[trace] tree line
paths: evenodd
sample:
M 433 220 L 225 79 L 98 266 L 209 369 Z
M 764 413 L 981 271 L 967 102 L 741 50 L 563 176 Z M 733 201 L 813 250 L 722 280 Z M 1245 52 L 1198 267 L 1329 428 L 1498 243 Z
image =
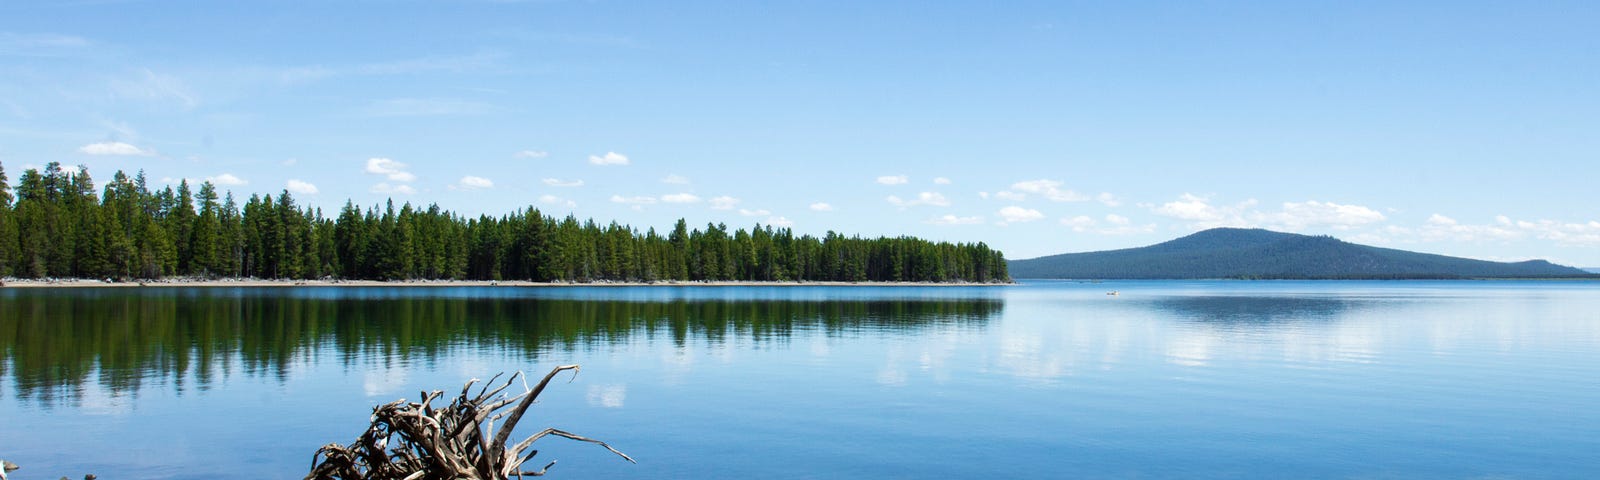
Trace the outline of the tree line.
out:
M 430 204 L 424 208 L 405 203 L 362 208 L 349 201 L 331 219 L 319 208 L 298 206 L 290 192 L 250 196 L 241 207 L 230 191 L 221 196 L 209 180 L 193 191 L 185 179 L 175 187 L 151 188 L 142 171 L 131 177 L 120 171 L 98 193 L 86 166 L 70 172 L 55 162 L 21 173 L 14 191 L 0 164 L 0 277 L 154 279 L 166 277 L 417 280 L 422 279 L 521 280 L 552 282 L 633 281 L 848 281 L 1001 282 L 1010 280 L 1002 253 L 980 243 L 933 242 L 908 236 L 865 238 L 829 232 L 821 238 L 767 225 L 733 230 L 720 223 L 692 229 L 680 218 L 670 232 L 643 231 L 613 222 L 603 225 L 569 215 L 558 219 L 531 207 L 501 216 L 464 217 Z

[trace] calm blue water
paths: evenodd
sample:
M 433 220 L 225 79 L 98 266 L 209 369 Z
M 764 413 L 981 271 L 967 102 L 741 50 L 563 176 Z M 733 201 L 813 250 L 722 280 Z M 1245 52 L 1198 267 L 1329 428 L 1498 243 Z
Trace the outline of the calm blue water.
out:
M 574 382 L 551 385 L 521 430 L 552 426 L 606 440 L 640 461 L 629 465 L 594 446 L 555 439 L 541 440 L 539 459 L 560 461 L 550 472 L 557 478 L 849 478 L 853 477 L 1120 478 L 1590 478 L 1600 475 L 1600 282 L 1216 282 L 1032 282 L 1013 287 L 367 288 L 0 290 L 0 457 L 23 465 L 13 478 L 53 478 L 95 473 L 104 478 L 300 478 L 320 444 L 351 441 L 364 429 L 371 406 L 433 389 L 455 390 L 465 379 L 521 369 L 538 376 L 559 363 L 583 364 Z

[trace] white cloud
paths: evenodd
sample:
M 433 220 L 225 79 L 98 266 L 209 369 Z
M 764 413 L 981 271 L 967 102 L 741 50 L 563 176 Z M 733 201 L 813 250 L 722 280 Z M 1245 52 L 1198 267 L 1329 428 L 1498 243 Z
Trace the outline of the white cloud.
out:
M 574 201 L 551 195 L 546 194 L 539 197 L 538 201 L 543 204 L 561 206 L 569 208 L 574 208 L 578 205 Z
M 951 214 L 947 214 L 942 216 L 932 218 L 925 221 L 927 223 L 937 225 L 971 225 L 983 223 L 984 219 L 980 216 L 959 217 Z
M 655 197 L 643 196 L 624 197 L 619 195 L 613 195 L 610 199 L 612 202 L 617 203 L 635 205 L 646 205 L 658 203 L 658 201 Z
M 689 184 L 690 182 L 688 178 L 680 175 L 674 174 L 669 174 L 669 175 L 661 179 L 661 183 L 672 184 Z
M 782 228 L 789 228 L 795 226 L 793 221 L 782 216 L 776 216 L 774 217 L 769 217 L 766 222 L 770 226 Z
M 299 161 L 297 158 L 289 158 L 280 162 L 280 165 L 287 167 L 291 167 L 297 165 Z
M 1153 210 L 1157 214 L 1171 218 L 1193 222 L 1207 226 L 1223 226 L 1230 223 L 1240 227 L 1243 223 L 1237 208 L 1224 208 L 1211 205 L 1208 198 L 1185 193 L 1177 200 L 1165 203 Z
M 1052 201 L 1061 202 L 1076 202 L 1089 200 L 1090 197 L 1071 190 L 1063 190 L 1059 188 L 1063 182 L 1047 179 L 1039 179 L 1014 183 L 1011 187 L 1011 191 L 1041 195 Z
M 813 211 L 825 212 L 834 210 L 834 207 L 827 203 L 821 202 L 810 204 L 809 209 Z
M 114 141 L 107 141 L 84 145 L 77 150 L 81 153 L 92 155 L 138 156 L 152 156 L 156 153 L 151 150 L 142 149 L 138 147 L 127 143 Z
M 207 178 L 204 180 L 209 181 L 215 185 L 226 186 L 237 186 L 249 184 L 248 182 L 230 173 L 224 173 Z
M 555 187 L 579 187 L 584 185 L 584 180 L 578 180 L 565 181 L 555 178 L 545 178 L 541 180 L 545 185 Z
M 1084 215 L 1081 215 L 1070 218 L 1064 218 L 1059 221 L 1060 224 L 1070 227 L 1075 231 L 1082 232 L 1088 231 L 1097 225 L 1097 221 L 1090 217 Z
M 407 171 L 408 165 L 388 158 L 376 157 L 368 159 L 366 163 L 365 172 L 369 174 L 380 175 L 391 181 L 400 182 L 411 182 L 416 179 L 415 175 Z
M 1005 223 L 1019 223 L 1040 220 L 1046 216 L 1037 210 L 1024 208 L 1017 206 L 1008 206 L 998 210 L 998 215 L 1003 219 Z
M 767 216 L 772 215 L 770 211 L 763 209 L 752 210 L 748 209 L 739 209 L 739 214 L 743 216 Z
M 513 157 L 517 158 L 530 159 L 545 158 L 549 156 L 548 151 L 538 150 L 522 150 L 513 154 Z
M 902 199 L 897 196 L 890 196 L 886 198 L 888 202 L 902 208 L 925 205 L 930 206 L 949 206 L 950 202 L 941 194 L 937 192 L 921 192 L 916 199 L 908 200 Z
M 1423 226 L 1412 232 L 1407 232 L 1402 229 L 1390 230 L 1395 233 L 1410 233 L 1425 241 L 1453 241 L 1460 242 L 1505 241 L 1522 238 L 1527 233 L 1515 226 L 1514 222 L 1509 222 L 1486 225 L 1477 225 L 1463 224 L 1452 218 L 1435 213 L 1426 220 Z
M 1370 224 L 1384 221 L 1386 217 L 1378 211 L 1360 205 L 1344 205 L 1328 202 L 1309 201 L 1301 203 L 1287 202 L 1282 205 L 1282 212 L 1261 214 L 1257 216 L 1260 222 L 1272 227 L 1288 230 L 1296 230 L 1309 226 L 1329 226 L 1340 229 Z
M 373 193 L 384 194 L 403 194 L 407 195 L 416 193 L 415 188 L 407 184 L 398 184 L 394 185 L 384 182 L 372 186 L 369 191 Z
M 897 185 L 909 183 L 909 177 L 905 175 L 893 175 L 891 176 L 880 176 L 876 178 L 876 183 L 887 185 Z
M 1121 205 L 1122 201 L 1112 194 L 1108 192 L 1102 192 L 1096 196 L 1096 201 L 1108 207 L 1117 207 Z
M 317 194 L 319 191 L 318 187 L 311 183 L 296 179 L 288 179 L 284 188 L 293 193 L 310 195 L 308 194 Z
M 729 196 L 719 196 L 713 198 L 710 200 L 711 208 L 717 210 L 731 210 L 742 201 L 737 198 Z
M 588 157 L 588 162 L 595 165 L 629 165 L 630 161 L 627 156 L 614 152 L 608 152 L 602 156 L 592 155 Z
M 1573 246 L 1600 246 L 1600 221 L 1576 222 L 1560 222 L 1551 220 L 1523 221 L 1510 222 L 1507 218 L 1505 222 L 1513 224 L 1518 228 L 1532 233 L 1538 238 L 1555 241 L 1559 244 Z
M 951 179 L 944 177 L 937 177 L 933 179 L 933 183 L 937 185 L 948 185 L 952 183 Z
M 691 193 L 679 193 L 675 194 L 669 194 L 661 196 L 661 201 L 665 203 L 675 203 L 680 204 L 701 202 L 701 198 Z
M 1092 233 L 1104 235 L 1120 235 L 1136 233 L 1150 233 L 1156 230 L 1156 224 L 1149 224 L 1141 226 L 1133 225 L 1129 218 L 1114 214 L 1109 214 L 1103 217 L 1104 222 L 1110 226 L 1104 226 L 1097 220 L 1088 216 L 1081 215 L 1070 218 L 1064 218 L 1059 221 L 1060 224 L 1069 227 L 1075 232 L 1086 233 Z
M 994 197 L 1000 200 L 1018 202 L 1023 201 L 1027 198 L 1025 194 L 1008 191 L 999 191 L 994 194 Z
M 1376 210 L 1364 206 L 1315 201 L 1283 203 L 1278 211 L 1264 211 L 1255 209 L 1257 202 L 1253 199 L 1233 205 L 1215 205 L 1207 198 L 1185 193 L 1177 200 L 1165 203 L 1152 209 L 1155 214 L 1189 222 L 1195 228 L 1233 227 L 1266 228 L 1278 230 L 1296 231 L 1311 227 L 1329 227 L 1339 230 L 1345 230 L 1386 221 L 1386 217 Z
M 493 187 L 493 183 L 490 179 L 469 175 L 461 178 L 454 187 L 458 189 L 465 190 L 487 189 Z

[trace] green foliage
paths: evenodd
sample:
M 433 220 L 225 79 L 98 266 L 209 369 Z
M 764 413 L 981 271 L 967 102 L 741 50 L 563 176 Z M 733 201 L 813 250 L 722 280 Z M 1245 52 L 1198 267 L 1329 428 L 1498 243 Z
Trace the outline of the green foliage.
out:
M 1119 250 L 1058 255 L 1010 262 L 1011 271 L 1020 278 L 1133 279 L 1188 279 L 1211 278 L 1268 279 L 1411 279 L 1587 277 L 1581 270 L 1540 261 L 1501 263 L 1350 244 L 1327 236 L 1310 236 L 1251 229 L 1218 228 L 1152 246 Z
M 207 181 L 193 194 L 187 182 L 152 192 L 141 171 L 133 179 L 118 171 L 99 198 L 85 167 L 70 175 L 54 162 L 42 173 L 31 169 L 21 174 L 13 206 L 9 189 L 0 186 L 0 274 L 23 277 L 152 278 L 171 276 L 288 278 L 525 280 L 571 282 L 616 281 L 833 281 L 1004 282 L 1010 279 L 1004 257 L 984 244 L 955 244 L 904 237 L 863 238 L 830 232 L 821 238 L 758 224 L 747 230 L 714 223 L 694 230 L 681 218 L 667 236 L 612 222 L 605 225 L 571 216 L 556 219 L 531 208 L 498 217 L 463 218 L 432 204 L 425 208 L 388 202 L 382 210 L 346 203 L 335 218 L 324 217 L 320 209 L 298 206 L 289 192 L 251 196 L 240 208 L 230 191 L 219 205 L 217 188 Z

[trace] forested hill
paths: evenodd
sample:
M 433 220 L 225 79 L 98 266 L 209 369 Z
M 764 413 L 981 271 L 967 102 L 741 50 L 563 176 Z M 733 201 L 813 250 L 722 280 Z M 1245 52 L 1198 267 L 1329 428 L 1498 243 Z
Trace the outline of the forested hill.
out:
M 834 281 L 1009 282 L 1004 256 L 983 244 L 955 244 L 904 237 L 863 238 L 830 233 L 820 238 L 770 226 L 733 230 L 719 223 L 692 229 L 681 219 L 670 232 L 640 231 L 625 225 L 546 216 L 532 207 L 500 216 L 462 217 L 433 205 L 421 209 L 410 205 L 361 208 L 347 202 L 334 218 L 316 208 L 298 206 L 288 191 L 273 195 L 253 195 L 240 206 L 230 192 L 221 197 L 209 181 L 193 193 L 186 182 L 156 190 L 148 186 L 142 172 L 131 178 L 120 171 L 98 192 L 86 168 L 70 174 L 52 162 L 41 172 L 31 168 L 20 176 L 14 195 L 0 165 L 0 277 L 155 278 L 167 276 L 380 279 L 508 279 L 542 281 Z
M 1580 277 L 1591 275 L 1576 268 L 1555 265 L 1542 260 L 1511 263 L 1492 262 L 1352 244 L 1328 236 L 1310 236 L 1255 229 L 1217 228 L 1147 247 L 1095 252 L 1066 254 L 1010 261 L 1010 273 L 1017 278 L 1150 279 L 1251 278 L 1276 279 L 1377 279 L 1526 278 Z

